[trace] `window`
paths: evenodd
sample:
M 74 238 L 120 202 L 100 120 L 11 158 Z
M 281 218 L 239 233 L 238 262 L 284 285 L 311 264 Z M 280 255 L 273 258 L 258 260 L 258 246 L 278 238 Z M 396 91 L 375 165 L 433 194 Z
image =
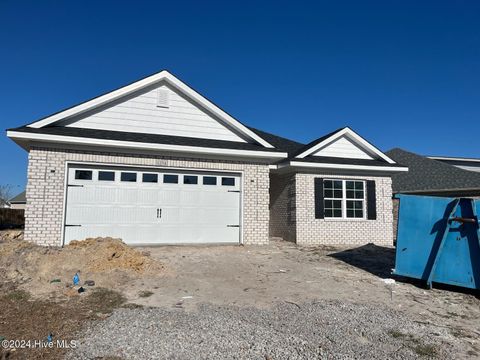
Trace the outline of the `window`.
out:
M 88 170 L 76 170 L 75 173 L 75 179 L 80 180 L 92 180 L 92 171 Z
M 164 174 L 163 178 L 163 182 L 165 183 L 169 183 L 176 184 L 178 183 L 178 175 Z
M 235 178 L 229 177 L 222 177 L 222 185 L 225 186 L 235 186 Z
M 203 185 L 216 185 L 217 183 L 217 178 L 213 176 L 204 176 L 203 179 Z
M 364 187 L 364 181 L 345 181 L 346 187 L 346 218 L 364 218 L 364 200 L 365 196 Z
M 111 171 L 99 171 L 98 176 L 98 180 L 101 181 L 115 181 L 115 172 Z
M 189 175 L 184 175 L 184 178 L 183 183 L 186 184 L 197 184 L 198 182 L 198 178 L 197 176 Z
M 343 188 L 343 182 L 339 180 L 324 180 L 324 205 L 325 217 L 336 218 L 343 218 L 342 208 Z
M 157 174 L 145 173 L 142 176 L 142 181 L 145 183 L 157 183 L 158 181 L 158 176 Z
M 137 174 L 136 173 L 128 172 L 122 172 L 121 175 L 121 181 L 124 182 L 136 182 L 137 178 Z
M 324 180 L 323 186 L 324 190 L 324 214 L 325 218 L 364 218 L 365 198 L 365 185 L 364 181 L 346 180 Z

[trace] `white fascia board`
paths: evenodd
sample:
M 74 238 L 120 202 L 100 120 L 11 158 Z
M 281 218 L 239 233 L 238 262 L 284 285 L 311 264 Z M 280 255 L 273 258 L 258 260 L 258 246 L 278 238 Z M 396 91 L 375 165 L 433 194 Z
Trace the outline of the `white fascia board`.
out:
M 122 148 L 138 149 L 142 150 L 159 151 L 178 152 L 200 154 L 208 154 L 234 156 L 239 156 L 257 158 L 287 158 L 288 154 L 286 153 L 251 150 L 245 150 L 221 148 L 213 148 L 177 145 L 149 143 L 135 142 L 115 140 L 87 138 L 69 136 L 42 134 L 30 133 L 11 131 L 7 131 L 7 136 L 12 139 L 32 141 L 40 141 L 67 144 L 72 144 L 89 145 Z
M 480 159 L 476 158 L 471 158 L 453 157 L 435 156 L 427 156 L 427 158 L 435 160 L 457 161 L 470 162 L 480 162 Z
M 396 172 L 408 172 L 408 167 L 379 166 L 365 165 L 338 164 L 331 163 L 305 162 L 291 161 L 286 163 L 278 165 L 279 168 L 290 166 L 294 167 L 317 168 L 333 169 L 346 170 L 362 170 L 373 171 Z
M 304 158 L 309 155 L 316 152 L 319 149 L 344 135 L 351 137 L 357 144 L 375 154 L 384 160 L 391 164 L 397 163 L 381 151 L 357 134 L 352 130 L 347 127 L 312 147 L 306 150 L 302 153 L 296 156 L 298 158 Z
M 222 119 L 226 123 L 247 137 L 256 141 L 266 148 L 273 148 L 275 147 L 253 132 L 217 106 L 164 69 L 163 71 L 103 95 L 81 104 L 60 112 L 28 125 L 33 128 L 40 128 L 72 116 L 80 114 L 84 112 L 106 104 L 113 101 L 158 82 L 165 81 L 177 88 L 184 94 L 204 107 Z

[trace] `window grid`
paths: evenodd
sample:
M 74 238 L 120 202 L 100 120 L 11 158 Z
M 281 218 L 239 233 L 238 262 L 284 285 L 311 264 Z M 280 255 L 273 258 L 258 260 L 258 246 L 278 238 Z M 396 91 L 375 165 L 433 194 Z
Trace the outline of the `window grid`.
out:
M 366 210 L 365 191 L 365 181 L 361 180 L 351 180 L 325 179 L 323 184 L 324 206 L 324 217 L 332 219 L 365 219 Z

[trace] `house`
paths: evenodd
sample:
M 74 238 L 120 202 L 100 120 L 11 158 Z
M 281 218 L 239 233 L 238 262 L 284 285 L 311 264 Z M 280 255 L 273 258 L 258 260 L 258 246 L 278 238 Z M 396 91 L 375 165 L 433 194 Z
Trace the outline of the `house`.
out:
M 9 202 L 5 200 L 0 198 L 0 209 L 5 208 L 10 208 L 10 204 Z
M 342 128 L 305 145 L 246 126 L 167 71 L 155 74 L 24 126 L 7 130 L 7 136 L 29 152 L 25 239 L 46 245 L 64 245 L 75 239 L 97 236 L 121 237 L 128 244 L 230 243 L 235 244 L 268 244 L 270 236 L 278 236 L 302 244 L 334 244 L 392 243 L 391 174 L 407 170 L 349 128 Z
M 399 163 L 408 167 L 409 171 L 405 173 L 398 173 L 392 176 L 392 186 L 394 194 L 409 194 L 452 197 L 480 197 L 480 173 L 466 170 L 449 164 L 444 162 L 403 150 L 403 149 L 396 148 L 386 152 L 387 155 Z M 394 227 L 394 238 L 396 238 L 396 232 L 398 221 L 398 214 L 399 204 L 398 199 L 393 199 Z
M 25 209 L 26 203 L 26 191 L 23 191 L 10 199 L 9 202 L 10 204 L 10 208 L 15 209 Z
M 457 167 L 462 169 L 476 172 L 480 172 L 480 159 L 478 158 L 451 157 L 441 156 L 428 156 L 428 158 L 446 163 Z
M 480 196 L 480 173 L 466 170 L 450 164 L 446 162 L 437 160 L 400 149 L 396 148 L 385 153 L 391 158 L 399 163 L 408 167 L 410 171 L 403 173 L 398 173 L 392 176 L 394 193 L 413 194 L 429 195 L 455 197 L 470 197 Z

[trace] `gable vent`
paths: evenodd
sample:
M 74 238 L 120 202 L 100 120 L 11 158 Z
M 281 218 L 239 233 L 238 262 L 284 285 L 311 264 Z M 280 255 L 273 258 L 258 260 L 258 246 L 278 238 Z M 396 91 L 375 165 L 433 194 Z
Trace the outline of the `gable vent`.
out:
M 158 89 L 157 92 L 157 107 L 169 108 L 169 91 L 164 89 Z

